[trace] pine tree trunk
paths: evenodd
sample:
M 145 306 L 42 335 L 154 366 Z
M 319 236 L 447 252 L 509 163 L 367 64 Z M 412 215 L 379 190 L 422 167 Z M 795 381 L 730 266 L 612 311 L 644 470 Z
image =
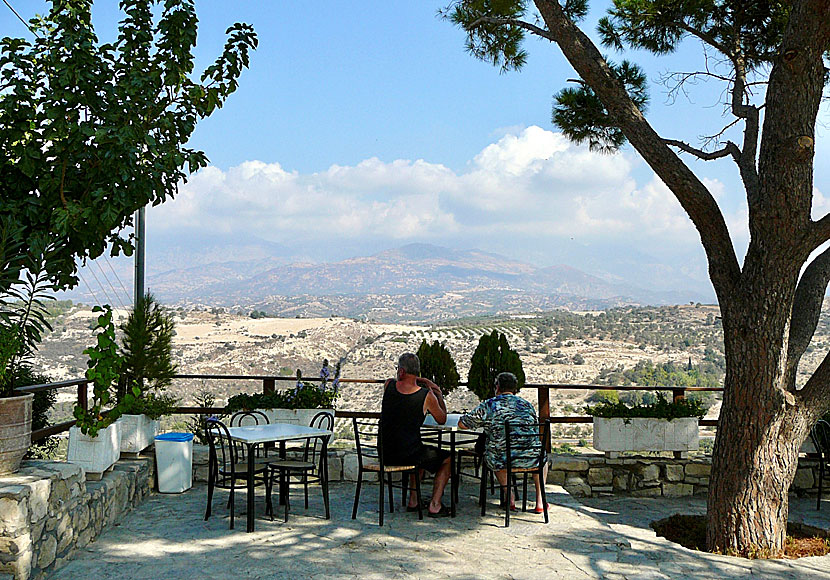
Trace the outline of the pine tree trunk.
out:
M 738 316 L 724 316 L 724 339 L 727 358 L 727 374 L 713 457 L 708 503 L 707 550 L 736 555 L 774 557 L 783 552 L 788 512 L 788 493 L 798 465 L 798 451 L 809 429 L 807 414 L 784 389 L 781 359 L 786 345 L 788 302 L 780 293 L 760 291 L 768 297 L 778 296 L 779 300 L 761 300 L 758 295 L 738 306 Z

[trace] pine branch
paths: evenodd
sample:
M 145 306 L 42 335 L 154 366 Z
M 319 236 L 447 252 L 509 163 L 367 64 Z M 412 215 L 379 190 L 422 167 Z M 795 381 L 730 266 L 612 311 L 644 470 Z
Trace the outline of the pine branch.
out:
M 547 39 L 551 41 L 555 41 L 550 32 L 542 28 L 522 20 L 510 18 L 501 18 L 486 16 L 481 16 L 464 27 L 468 32 L 481 24 L 508 25 L 519 27 L 536 35 Z
M 712 152 L 708 152 L 695 148 L 680 140 L 664 139 L 663 141 L 668 145 L 676 147 L 682 151 L 693 155 L 702 160 L 713 160 L 723 158 L 731 155 L 738 163 L 741 153 L 738 147 L 730 141 L 721 149 Z

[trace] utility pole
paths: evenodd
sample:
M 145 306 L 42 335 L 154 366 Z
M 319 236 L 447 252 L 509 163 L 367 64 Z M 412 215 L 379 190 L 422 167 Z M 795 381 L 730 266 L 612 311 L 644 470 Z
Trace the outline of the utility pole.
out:
M 136 245 L 134 261 L 135 266 L 134 279 L 134 304 L 138 303 L 139 299 L 144 296 L 145 276 L 145 207 L 141 207 L 136 213 L 135 220 L 135 229 Z

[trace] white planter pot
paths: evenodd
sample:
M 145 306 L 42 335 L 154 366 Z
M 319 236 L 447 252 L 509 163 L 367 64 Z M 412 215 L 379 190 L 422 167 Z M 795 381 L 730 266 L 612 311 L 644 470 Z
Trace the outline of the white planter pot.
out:
M 322 412 L 327 412 L 334 415 L 334 409 L 257 409 L 266 415 L 270 423 L 287 423 L 308 426 L 313 418 L 313 417 Z
M 81 466 L 86 472 L 97 473 L 102 473 L 110 468 L 120 457 L 121 424 L 117 421 L 105 429 L 99 430 L 98 434 L 93 438 L 83 434 L 77 426 L 70 428 L 69 444 L 67 454 L 67 461 Z
M 152 444 L 157 433 L 160 425 L 159 421 L 150 419 L 145 415 L 123 415 L 118 420 L 121 425 L 121 434 L 120 451 L 124 453 L 139 453 L 148 447 Z
M 698 449 L 699 440 L 698 429 L 698 418 L 681 418 L 672 420 L 651 418 L 634 418 L 627 420 L 620 418 L 609 418 L 593 417 L 593 448 L 605 452 L 610 458 L 622 451 L 661 451 L 686 452 Z

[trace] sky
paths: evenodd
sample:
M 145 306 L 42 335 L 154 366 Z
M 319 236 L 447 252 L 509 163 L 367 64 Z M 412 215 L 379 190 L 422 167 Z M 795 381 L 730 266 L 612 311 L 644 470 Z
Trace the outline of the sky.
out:
M 567 141 L 550 122 L 553 95 L 576 76 L 555 45 L 528 37 L 525 43 L 529 56 L 524 70 L 504 74 L 464 52 L 464 33 L 436 15 L 445 2 L 382 0 L 236 1 L 196 0 L 200 26 L 196 52 L 199 71 L 220 53 L 226 27 L 239 20 L 254 25 L 260 42 L 227 105 L 199 124 L 190 144 L 206 152 L 211 166 L 190 177 L 176 199 L 148 211 L 148 271 L 153 272 L 154 238 L 169 243 L 219 234 L 226 239 L 252 237 L 273 242 L 297 259 L 333 261 L 420 241 L 460 249 L 477 248 L 541 266 L 565 264 L 608 278 L 653 268 L 666 272 L 665 279 L 648 281 L 666 289 L 696 285 L 696 290 L 710 288 L 698 235 L 672 195 L 630 146 L 613 155 L 595 153 Z M 673 103 L 657 80 L 668 72 L 699 70 L 704 65 L 701 45 L 689 40 L 676 55 L 658 59 L 647 54 L 625 54 L 643 66 L 651 81 L 648 118 L 661 135 L 699 145 L 701 136 L 718 132 L 730 119 L 722 115 L 721 85 L 693 85 Z M 701 162 L 684 157 L 719 200 L 740 256 L 747 245 L 746 206 L 734 164 L 728 160 Z M 116 1 L 96 1 L 93 16 L 99 38 L 112 41 L 119 15 Z M 814 216 L 824 215 L 830 205 L 830 169 L 816 162 Z M 6 6 L 0 6 L 0 35 L 26 36 L 27 31 Z M 828 158 L 830 115 L 825 107 L 821 112 L 816 159 Z M 25 19 L 45 10 L 47 3 L 35 0 L 9 0 Z M 593 37 L 594 25 L 607 3 L 595 1 L 585 25 Z

